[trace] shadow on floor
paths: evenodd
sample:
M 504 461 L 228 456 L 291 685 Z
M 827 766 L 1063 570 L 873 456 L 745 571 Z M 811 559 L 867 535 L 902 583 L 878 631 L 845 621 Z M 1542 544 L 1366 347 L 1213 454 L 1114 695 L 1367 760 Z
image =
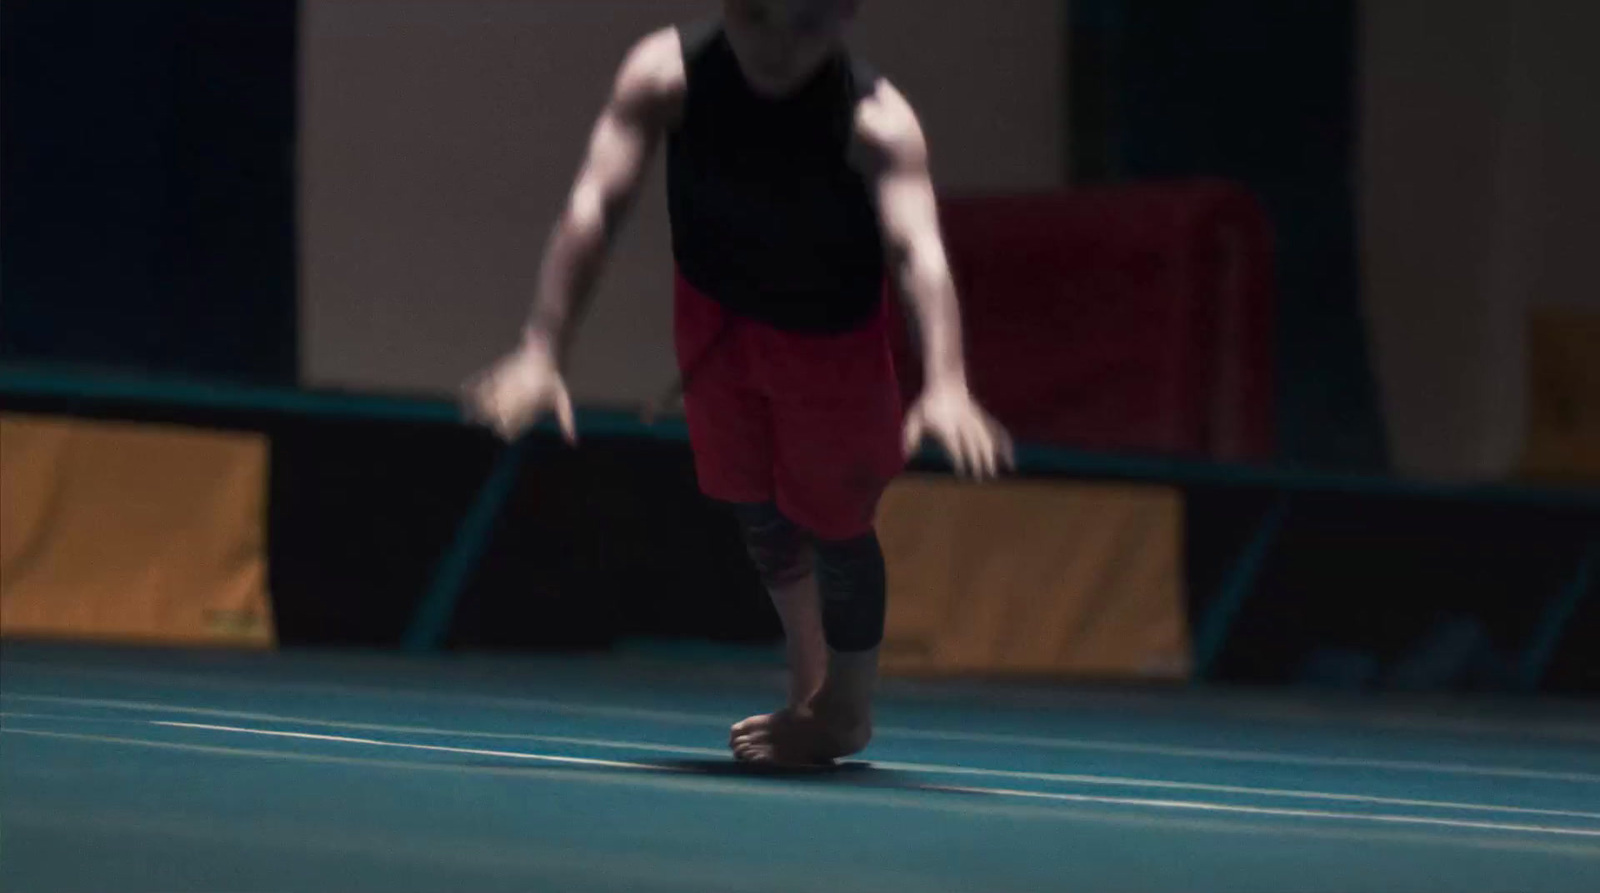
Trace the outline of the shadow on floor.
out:
M 746 778 L 878 788 L 956 793 L 968 792 L 928 786 L 906 772 L 881 769 L 866 761 L 849 761 L 813 768 L 794 768 L 744 763 L 729 759 L 708 759 L 644 760 L 627 768 L 606 766 L 531 764 L 521 761 L 495 760 L 473 760 L 469 765 L 499 769 L 520 769 L 545 773 L 552 771 L 593 772 L 612 774 L 619 772 L 640 771 L 682 776 L 688 774 L 719 778 Z

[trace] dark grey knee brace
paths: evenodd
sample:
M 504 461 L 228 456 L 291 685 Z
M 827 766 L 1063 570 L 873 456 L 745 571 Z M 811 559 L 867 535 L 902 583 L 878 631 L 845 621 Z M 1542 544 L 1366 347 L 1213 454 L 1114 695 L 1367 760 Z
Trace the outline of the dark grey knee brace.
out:
M 731 508 L 740 526 L 748 552 L 762 580 L 769 588 L 790 585 L 801 580 L 812 571 L 813 565 L 810 543 L 804 532 L 782 515 L 775 506 L 768 504 L 733 504 Z
M 823 622 L 828 646 L 838 652 L 861 652 L 877 647 L 883 638 L 886 612 L 886 568 L 879 541 L 874 532 L 854 539 L 841 541 L 818 541 L 814 543 L 819 587 L 822 599 Z

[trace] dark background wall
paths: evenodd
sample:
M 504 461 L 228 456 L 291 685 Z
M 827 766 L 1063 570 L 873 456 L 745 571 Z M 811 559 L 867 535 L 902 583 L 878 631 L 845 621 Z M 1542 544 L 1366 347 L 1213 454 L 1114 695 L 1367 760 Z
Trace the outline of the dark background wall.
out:
M 1358 5 L 1354 0 L 1272 3 L 1255 0 L 1072 0 L 1069 30 L 1074 174 L 1084 182 L 1216 176 L 1247 184 L 1265 204 L 1275 224 L 1279 300 L 1277 317 L 1279 442 L 1282 458 L 1301 463 L 1373 470 L 1386 466 L 1385 434 L 1368 354 L 1357 272 L 1355 159 L 1360 121 L 1356 102 Z
M 0 10 L 0 184 L 5 209 L 0 241 L 0 359 L 42 361 L 293 383 L 296 366 L 294 156 L 297 3 L 292 0 L 161 0 L 6 0 Z

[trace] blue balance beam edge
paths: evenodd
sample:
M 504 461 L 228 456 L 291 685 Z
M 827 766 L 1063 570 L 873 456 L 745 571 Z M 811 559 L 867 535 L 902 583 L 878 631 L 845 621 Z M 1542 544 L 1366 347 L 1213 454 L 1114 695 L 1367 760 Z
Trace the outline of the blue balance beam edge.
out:
M 1124 453 L 1109 453 L 1032 444 L 1017 445 L 1018 472 L 1025 475 L 1124 479 L 1176 485 L 1216 485 L 1293 491 L 1448 500 L 1600 510 L 1600 491 L 1592 488 L 1548 488 L 1499 484 L 1448 484 L 1373 475 L 1338 473 L 1280 465 L 1245 465 Z M 446 400 L 219 383 L 126 374 L 56 370 L 24 365 L 0 364 L 0 397 L 123 402 L 242 412 L 466 425 L 458 404 Z M 589 407 L 578 413 L 579 436 L 687 440 L 687 428 L 681 417 L 665 416 L 647 424 L 634 411 Z M 941 461 L 937 449 L 925 447 L 919 459 L 933 464 Z M 555 435 L 554 423 L 547 419 L 535 428 L 534 435 Z

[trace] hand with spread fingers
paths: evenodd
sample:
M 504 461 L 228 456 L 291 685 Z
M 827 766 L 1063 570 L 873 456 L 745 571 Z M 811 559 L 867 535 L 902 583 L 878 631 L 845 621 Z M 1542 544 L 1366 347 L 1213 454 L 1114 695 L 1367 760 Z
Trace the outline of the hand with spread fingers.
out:
M 509 355 L 470 381 L 465 388 L 464 403 L 468 418 L 489 428 L 505 441 L 514 441 L 540 420 L 546 412 L 554 412 L 563 436 L 568 443 L 576 443 L 576 428 L 570 395 L 554 359 L 548 350 L 530 344 Z
M 933 386 L 925 391 L 911 408 L 905 421 L 905 447 L 908 457 L 919 449 L 925 437 L 932 437 L 946 452 L 958 474 L 984 480 L 994 479 L 1002 469 L 1015 468 L 1014 449 L 1010 436 L 976 401 L 966 387 L 957 385 Z

